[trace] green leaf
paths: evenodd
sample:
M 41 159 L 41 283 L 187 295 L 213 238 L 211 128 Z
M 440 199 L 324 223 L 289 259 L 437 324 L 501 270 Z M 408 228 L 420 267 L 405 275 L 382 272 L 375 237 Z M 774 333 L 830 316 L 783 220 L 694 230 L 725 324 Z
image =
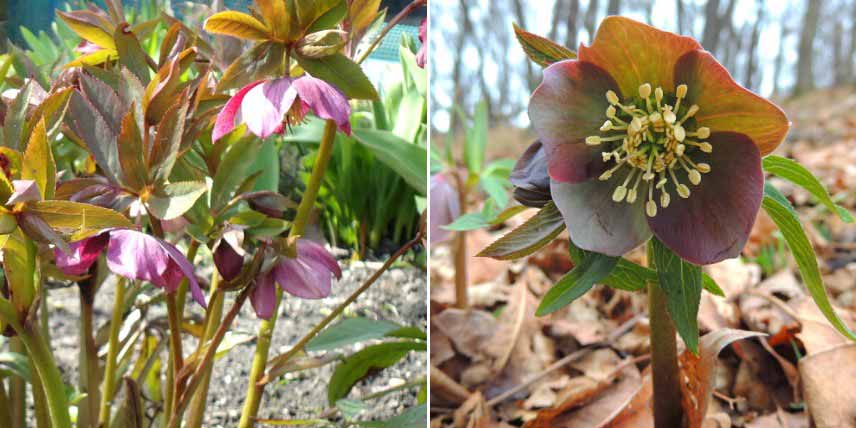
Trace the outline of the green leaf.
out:
M 22 130 L 25 123 L 26 113 L 29 106 L 33 82 L 29 80 L 19 91 L 6 112 L 4 124 L 3 141 L 4 146 L 20 151 L 20 145 L 22 141 Z
M 143 49 L 139 41 L 127 23 L 123 23 L 117 27 L 114 36 L 119 57 L 119 63 L 135 74 L 143 84 L 148 84 L 150 77 L 150 72 L 149 63 L 147 59 L 148 55 Z
M 23 135 L 28 135 L 31 133 L 38 121 L 44 117 L 47 134 L 49 138 L 57 132 L 59 128 L 67 109 L 70 97 L 74 89 L 69 87 L 51 93 L 34 111 L 26 123 L 23 131 Z
M 248 40 L 264 40 L 270 38 L 270 31 L 267 26 L 252 16 L 238 11 L 222 11 L 211 16 L 204 22 L 204 28 L 207 32 L 235 37 Z
M 376 90 L 359 65 L 340 53 L 317 59 L 296 56 L 298 64 L 312 76 L 323 80 L 337 87 L 349 98 L 374 100 L 379 98 Z
M 426 404 L 422 404 L 409 409 L 403 413 L 385 421 L 355 422 L 362 427 L 375 428 L 425 428 L 427 419 L 428 417 Z
M 4 374 L 4 372 L 13 374 L 29 382 L 32 382 L 32 370 L 27 356 L 19 353 L 11 352 L 0 352 L 0 374 Z M 3 378 L 0 375 L 0 380 Z
M 765 194 L 762 204 L 763 207 L 779 228 L 798 265 L 803 281 L 808 289 L 818 307 L 824 315 L 839 332 L 850 339 L 856 341 L 856 335 L 838 316 L 835 312 L 825 290 L 814 250 L 803 229 L 798 216 L 788 201 L 772 185 L 766 185 Z
M 354 139 L 368 149 L 381 161 L 397 173 L 415 190 L 422 195 L 427 195 L 427 174 L 426 170 L 427 160 L 427 151 L 422 147 L 402 139 L 388 131 L 384 131 L 358 128 L 353 130 Z
M 351 420 L 357 417 L 361 413 L 369 407 L 363 401 L 357 400 L 345 399 L 341 399 L 336 402 L 335 406 L 346 420 Z
M 35 281 L 36 275 L 36 268 L 37 248 L 33 240 L 26 236 L 21 229 L 16 229 L 9 237 L 3 249 L 3 258 L 2 262 L 6 279 L 11 296 L 11 300 L 18 315 L 27 315 L 38 294 Z
M 51 148 L 47 138 L 45 124 L 44 120 L 40 120 L 29 138 L 29 142 L 23 155 L 21 175 L 23 179 L 35 181 L 43 199 L 52 199 L 56 185 L 56 166 Z
M 809 192 L 832 212 L 837 213 L 841 220 L 847 223 L 854 223 L 854 217 L 843 207 L 834 203 L 825 187 L 822 184 L 810 171 L 794 160 L 774 155 L 769 155 L 762 160 L 763 169 L 768 172 L 785 179 L 803 188 Z
M 514 24 L 514 31 L 518 41 L 526 54 L 530 60 L 543 67 L 549 66 L 551 64 L 559 61 L 576 58 L 576 54 L 568 49 L 548 39 L 526 31 Z
M 268 77 L 274 74 L 282 64 L 285 50 L 283 44 L 271 42 L 263 42 L 257 44 L 251 49 L 245 51 L 230 64 L 224 72 L 222 77 L 218 83 L 218 90 L 221 91 L 242 87 L 256 80 Z
M 160 122 L 157 128 L 157 134 L 151 149 L 150 161 L 151 177 L 155 182 L 162 182 L 168 180 L 178 156 L 186 121 L 186 114 L 189 107 L 186 98 L 187 92 L 182 92 L 177 102 L 167 109 L 165 117 Z
M 108 124 L 106 120 L 85 97 L 75 90 L 71 97 L 68 113 L 65 118 L 65 122 L 74 134 L 81 139 L 91 153 L 98 165 L 109 179 L 116 183 L 121 183 L 121 169 L 116 142 L 117 135 Z
M 147 177 L 146 164 L 143 156 L 145 152 L 140 129 L 138 128 L 137 109 L 132 105 L 122 121 L 121 131 L 117 140 L 117 149 L 125 183 L 135 191 L 140 191 L 147 185 Z
M 567 274 L 558 281 L 543 297 L 536 312 L 536 316 L 543 316 L 556 311 L 568 305 L 591 289 L 595 283 L 599 282 L 613 270 L 620 258 L 587 251 L 586 254 L 578 264 Z
M 411 351 L 426 351 L 426 343 L 406 341 L 407 342 L 398 342 L 384 343 L 370 346 L 346 358 L 344 362 L 337 366 L 330 380 L 328 388 L 328 403 L 331 405 L 348 394 L 354 384 L 367 375 L 372 369 L 383 369 L 393 365 L 402 359 Z
M 699 333 L 697 320 L 702 288 L 702 274 L 701 267 L 685 261 L 675 254 L 656 238 L 652 238 L 653 258 L 655 262 L 660 286 L 667 298 L 667 309 L 678 332 L 688 347 L 693 353 L 698 354 Z
M 113 210 L 93 205 L 69 201 L 53 200 L 34 202 L 28 205 L 27 211 L 38 214 L 50 227 L 62 233 L 72 236 L 72 240 L 77 240 L 91 235 L 107 228 L 129 228 L 133 226 L 125 216 Z
M 106 23 L 105 21 L 98 22 L 98 16 L 88 11 L 77 11 L 68 13 L 57 10 L 56 13 L 75 33 L 83 39 L 93 43 L 105 49 L 115 49 L 115 45 L 112 35 L 104 27 Z
M 552 201 L 546 205 L 534 216 L 521 225 L 491 244 L 480 252 L 477 256 L 494 258 L 500 260 L 511 260 L 531 255 L 546 245 L 554 239 L 566 228 L 561 214 Z
M 484 228 L 491 225 L 489 220 L 485 215 L 480 212 L 475 213 L 468 213 L 460 216 L 451 223 L 440 228 L 452 231 L 466 231 Z
M 466 132 L 466 138 L 464 148 L 464 160 L 468 170 L 471 175 L 478 175 L 481 171 L 484 161 L 485 151 L 487 143 L 488 118 L 487 103 L 482 100 L 475 109 L 472 126 Z
M 228 145 L 226 150 L 214 176 L 211 193 L 211 208 L 215 211 L 222 209 L 230 200 L 245 178 L 252 173 L 254 162 L 261 146 L 260 141 L 251 134 L 246 133 L 246 125 L 241 125 L 227 135 L 216 144 Z
M 197 199 L 203 195 L 207 189 L 205 182 L 197 181 L 186 181 L 182 182 L 168 183 L 151 195 L 148 201 L 148 207 L 152 214 L 159 219 L 164 220 L 170 220 L 178 217 L 182 215 L 194 205 Z
M 307 343 L 306 347 L 306 351 L 322 351 L 336 349 L 349 345 L 363 341 L 382 338 L 386 336 L 390 333 L 401 329 L 400 325 L 391 322 L 379 320 L 374 320 L 363 318 L 348 318 L 324 330 Z

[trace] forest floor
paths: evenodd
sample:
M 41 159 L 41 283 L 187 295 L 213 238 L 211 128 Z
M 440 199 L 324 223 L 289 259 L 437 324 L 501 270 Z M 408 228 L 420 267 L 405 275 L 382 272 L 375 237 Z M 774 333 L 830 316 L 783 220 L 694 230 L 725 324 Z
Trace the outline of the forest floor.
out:
M 437 245 L 432 248 L 431 301 L 432 427 L 463 428 L 513 427 L 592 428 L 652 428 L 647 307 L 646 295 L 598 286 L 559 312 L 540 318 L 533 315 L 541 296 L 572 267 L 567 251 L 567 233 L 531 257 L 510 262 L 470 257 L 468 266 L 470 311 L 454 310 L 453 269 L 449 245 Z M 727 294 L 724 299 L 704 292 L 699 313 L 701 334 L 731 328 L 763 333 L 768 337 L 738 341 L 720 353 L 712 376 L 713 396 L 697 427 L 796 428 L 824 428 L 856 426 L 856 392 L 851 381 L 856 378 L 856 346 L 838 333 L 820 313 L 801 280 L 795 264 L 770 218 L 759 216 L 743 256 L 705 268 Z M 849 88 L 818 92 L 782 104 L 793 123 L 788 139 L 775 154 L 795 158 L 820 178 L 838 203 L 856 213 L 856 92 Z M 843 320 L 856 328 L 856 224 L 846 224 L 812 200 L 808 193 L 780 180 L 770 180 L 795 204 L 817 254 L 827 292 Z M 534 213 L 533 209 L 493 229 L 468 232 L 468 254 L 474 254 Z M 514 158 L 526 148 L 532 136 L 507 130 L 493 130 L 488 141 L 500 141 L 494 155 Z M 645 257 L 639 250 L 627 256 L 639 263 Z M 471 200 L 470 211 L 477 209 L 481 201 Z
M 233 427 L 237 425 L 246 392 L 246 384 L 255 347 L 254 339 L 259 322 L 248 302 L 236 318 L 231 331 L 234 346 L 215 363 L 212 377 L 204 426 L 212 428 Z M 427 286 L 425 270 L 400 263 L 383 274 L 374 285 L 346 310 L 345 315 L 384 320 L 425 330 L 427 317 L 424 298 Z M 285 296 L 280 307 L 279 318 L 272 341 L 271 357 L 284 352 L 350 294 L 381 266 L 381 262 L 342 262 L 343 276 L 334 286 L 332 296 L 321 300 L 304 300 Z M 273 419 L 297 419 L 316 418 L 327 409 L 327 384 L 335 365 L 327 365 L 320 368 L 289 374 L 267 386 L 258 417 Z M 78 326 L 79 312 L 77 287 L 51 290 L 50 327 L 53 347 L 65 381 L 71 385 L 77 384 L 78 370 Z M 424 353 L 411 353 L 404 361 L 370 376 L 357 384 L 349 397 L 361 397 L 425 377 L 428 356 Z M 364 420 L 382 420 L 397 415 L 416 404 L 418 388 L 409 388 L 385 395 L 368 403 L 368 408 L 357 418 Z M 106 324 L 109 320 L 115 286 L 107 284 L 96 296 L 96 325 Z M 163 309 L 155 308 L 147 316 L 155 322 L 163 322 Z M 202 311 L 194 302 L 188 301 L 190 317 L 201 317 Z M 185 354 L 196 348 L 196 340 L 185 336 L 184 344 Z M 234 294 L 226 298 L 225 311 L 230 308 Z M 361 345 L 352 345 L 347 349 L 358 350 Z

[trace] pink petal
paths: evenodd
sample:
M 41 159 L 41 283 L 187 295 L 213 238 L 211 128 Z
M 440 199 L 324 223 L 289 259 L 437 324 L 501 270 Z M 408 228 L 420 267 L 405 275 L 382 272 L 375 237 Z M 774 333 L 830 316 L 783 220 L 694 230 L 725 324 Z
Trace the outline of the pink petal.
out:
M 244 98 L 248 91 L 265 81 L 259 80 L 248 85 L 239 90 L 226 104 L 217 116 L 212 134 L 212 142 L 216 142 L 225 135 L 232 131 L 235 127 L 235 118 Z
M 321 244 L 311 240 L 305 239 L 300 239 L 297 243 L 298 258 L 305 261 L 311 261 L 319 263 L 338 279 L 340 279 L 342 274 L 339 264 L 336 260 Z
M 419 27 L 419 39 L 422 44 L 418 50 L 416 58 L 416 62 L 419 67 L 424 68 L 427 60 L 427 51 L 428 45 L 427 40 L 427 19 L 423 19 L 423 20 Z
M 86 274 L 101 252 L 107 245 L 109 238 L 109 233 L 106 232 L 69 244 L 70 251 L 67 254 L 58 248 L 54 248 L 55 264 L 60 270 L 67 275 L 78 276 Z
M 351 127 L 349 118 L 351 113 L 351 108 L 345 95 L 337 88 L 322 80 L 306 75 L 295 80 L 293 84 L 301 101 L 307 106 L 320 118 L 333 120 L 344 134 L 350 135 L 351 131 Z
M 308 299 L 318 299 L 323 298 L 329 295 L 332 287 L 330 273 L 320 265 L 307 263 L 299 258 L 297 259 L 284 259 L 278 264 L 274 268 L 272 272 L 282 289 L 297 297 Z
M 251 89 L 245 96 L 241 105 L 241 122 L 246 123 L 249 130 L 261 138 L 265 138 L 282 130 L 282 122 L 286 112 L 290 109 L 297 96 L 294 90 L 290 90 L 292 85 L 292 78 L 281 78 L 267 81 L 262 84 Z
M 103 48 L 89 41 L 83 40 L 76 46 L 74 50 L 79 53 L 83 55 L 94 53 L 98 51 L 103 50 Z
M 204 295 L 195 276 L 193 266 L 186 258 L 176 247 L 169 243 L 164 241 L 159 241 L 163 249 L 168 253 L 171 258 L 171 264 L 170 268 L 177 267 L 181 274 L 188 279 L 189 287 L 193 297 L 202 307 L 207 308 Z M 171 280 L 168 284 L 173 290 L 177 288 L 181 278 L 179 276 L 177 281 Z M 171 269 L 171 273 L 175 274 L 176 270 Z M 173 278 L 178 277 L 174 274 Z
M 273 314 L 276 303 L 276 296 L 274 276 L 272 272 L 268 272 L 256 278 L 256 287 L 250 296 L 251 303 L 258 317 L 264 319 L 269 319 Z
M 33 180 L 13 180 L 12 183 L 14 191 L 6 203 L 6 205 L 11 205 L 19 203 L 41 200 L 41 193 L 37 183 Z

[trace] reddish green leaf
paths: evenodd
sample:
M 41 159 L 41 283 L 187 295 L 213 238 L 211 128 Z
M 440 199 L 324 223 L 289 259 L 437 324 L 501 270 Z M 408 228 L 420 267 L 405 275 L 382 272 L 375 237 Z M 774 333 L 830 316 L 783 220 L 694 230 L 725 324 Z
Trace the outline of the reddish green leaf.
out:
M 122 122 L 121 131 L 117 140 L 117 144 L 119 159 L 125 183 L 134 191 L 140 191 L 145 187 L 147 174 L 143 156 L 145 152 L 140 129 L 138 128 L 135 110 L 132 104 L 132 107 L 125 116 Z
M 213 15 L 206 20 L 204 26 L 205 30 L 212 33 L 226 35 L 249 40 L 264 40 L 270 38 L 270 31 L 267 26 L 252 16 L 241 12 L 233 11 L 223 11 Z
M 544 67 L 559 61 L 576 58 L 576 54 L 570 50 L 548 39 L 526 31 L 514 24 L 513 26 L 517 39 L 527 56 L 534 62 Z
M 47 138 L 44 119 L 38 121 L 38 123 L 30 136 L 29 142 L 24 153 L 22 163 L 21 178 L 28 180 L 34 180 L 38 186 L 43 199 L 52 199 L 56 185 L 56 166 L 51 148 Z
M 534 253 L 557 237 L 565 228 L 564 220 L 553 202 L 549 202 L 534 216 L 521 225 L 491 244 L 476 255 L 482 257 L 489 257 L 501 260 L 510 260 L 530 255 Z

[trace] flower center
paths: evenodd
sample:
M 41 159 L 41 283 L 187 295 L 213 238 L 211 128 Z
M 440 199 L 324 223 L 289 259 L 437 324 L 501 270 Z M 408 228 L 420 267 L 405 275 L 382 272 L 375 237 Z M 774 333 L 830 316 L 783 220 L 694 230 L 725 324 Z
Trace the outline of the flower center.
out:
M 292 132 L 294 127 L 298 126 L 306 122 L 306 111 L 303 102 L 300 98 L 295 98 L 295 99 L 283 118 L 283 122 L 288 131 Z
M 662 88 L 658 87 L 652 92 L 652 85 L 645 83 L 639 87 L 639 97 L 622 104 L 614 91 L 607 91 L 606 97 L 610 105 L 606 111 L 607 119 L 599 130 L 604 134 L 586 137 L 586 144 L 593 146 L 604 145 L 603 158 L 610 166 L 599 178 L 602 182 L 627 169 L 626 177 L 613 191 L 613 201 L 632 203 L 636 201 L 641 183 L 642 190 L 647 192 L 646 214 L 651 217 L 657 216 L 658 205 L 655 201 L 655 193 L 659 191 L 659 206 L 667 208 L 671 199 L 669 190 L 673 188 L 680 197 L 687 198 L 691 195 L 690 187 L 680 181 L 675 171 L 681 169 L 685 171 L 690 184 L 696 186 L 701 183 L 701 174 L 707 173 L 712 169 L 708 163 L 694 162 L 691 157 L 699 157 L 712 152 L 712 144 L 702 141 L 710 136 L 710 129 L 706 127 L 695 128 L 695 120 L 689 121 L 700 111 L 697 105 L 686 106 L 681 104 L 687 93 L 687 86 L 683 84 L 676 87 L 673 105 L 665 98 Z

